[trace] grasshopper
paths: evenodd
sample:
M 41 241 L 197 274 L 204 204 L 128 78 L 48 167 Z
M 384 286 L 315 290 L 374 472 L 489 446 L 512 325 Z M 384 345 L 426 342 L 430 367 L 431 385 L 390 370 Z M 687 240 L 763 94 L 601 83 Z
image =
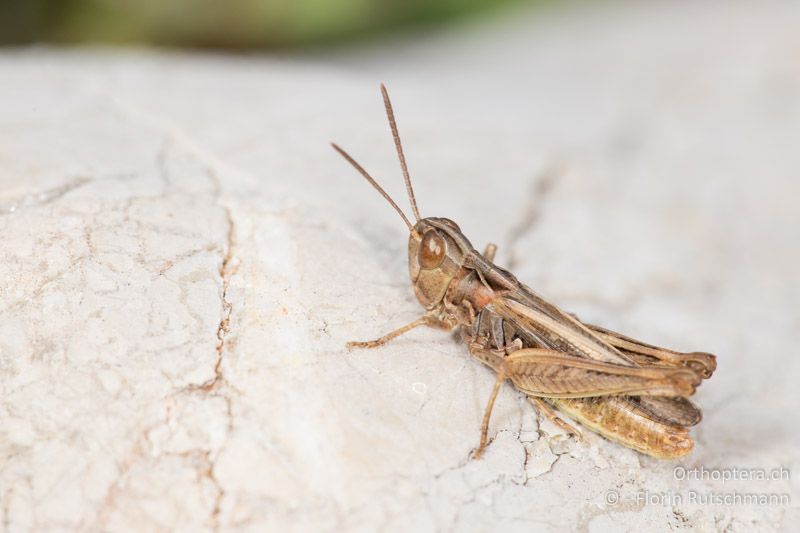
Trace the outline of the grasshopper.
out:
M 703 352 L 683 353 L 657 347 L 584 322 L 545 300 L 507 271 L 493 263 L 497 247 L 491 243 L 479 254 L 454 221 L 446 218 L 420 217 L 388 91 L 381 83 L 381 93 L 414 218 L 413 224 L 388 194 L 349 154 L 333 142 L 332 147 L 349 162 L 395 209 L 409 229 L 408 251 L 409 271 L 416 298 L 426 311 L 421 317 L 373 341 L 347 343 L 347 348 L 375 348 L 421 325 L 449 330 L 457 329 L 470 354 L 496 372 L 496 379 L 484 412 L 479 443 L 472 456 L 480 458 L 487 446 L 490 417 L 498 392 L 507 380 L 529 398 L 539 413 L 580 440 L 582 434 L 555 412 L 559 411 L 610 440 L 657 458 L 678 458 L 690 452 L 694 444 L 687 429 L 701 421 L 701 411 L 689 399 L 703 379 L 709 379 L 716 367 L 716 356 Z

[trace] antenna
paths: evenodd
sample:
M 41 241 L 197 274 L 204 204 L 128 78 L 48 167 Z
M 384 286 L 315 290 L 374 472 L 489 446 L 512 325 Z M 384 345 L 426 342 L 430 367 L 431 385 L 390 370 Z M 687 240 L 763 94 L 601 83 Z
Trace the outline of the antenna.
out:
M 413 213 L 417 221 L 421 219 L 417 206 L 404 154 L 397 127 L 391 102 L 385 85 L 381 83 L 380 87 L 383 98 L 387 116 L 391 129 L 396 149 L 399 159 L 408 195 Z
M 413 226 L 406 216 L 388 194 L 369 174 L 366 170 L 362 167 L 345 151 L 336 144 L 331 142 L 331 146 L 355 168 L 393 207 L 401 217 L 411 232 L 413 230 Z

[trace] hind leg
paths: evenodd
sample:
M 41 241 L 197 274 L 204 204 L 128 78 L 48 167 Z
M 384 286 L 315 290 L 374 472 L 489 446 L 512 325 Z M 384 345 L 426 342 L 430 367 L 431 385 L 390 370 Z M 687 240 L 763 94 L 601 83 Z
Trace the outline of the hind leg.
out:
M 542 415 L 564 431 L 573 436 L 578 440 L 582 440 L 582 435 L 579 430 L 559 417 L 557 413 L 553 409 L 546 401 L 539 397 L 529 397 L 529 399 L 536 409 L 538 414 Z

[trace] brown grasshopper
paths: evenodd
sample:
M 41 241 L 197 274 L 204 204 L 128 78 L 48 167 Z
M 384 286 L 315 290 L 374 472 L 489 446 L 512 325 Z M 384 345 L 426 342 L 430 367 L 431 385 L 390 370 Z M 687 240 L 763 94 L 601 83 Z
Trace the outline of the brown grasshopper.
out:
M 553 407 L 609 439 L 654 457 L 673 458 L 688 454 L 694 446 L 687 429 L 701 421 L 701 412 L 689 399 L 703 379 L 709 379 L 716 367 L 716 356 L 703 352 L 681 353 L 650 345 L 587 323 L 549 303 L 512 275 L 492 262 L 497 248 L 491 243 L 479 254 L 452 219 L 434 217 L 420 218 L 391 104 L 385 85 L 381 85 L 382 96 L 415 221 L 413 225 L 395 202 L 353 158 L 336 144 L 331 144 L 396 210 L 409 229 L 409 271 L 416 297 L 427 311 L 420 318 L 375 340 L 348 343 L 347 347 L 375 348 L 421 325 L 450 330 L 460 328 L 461 337 L 472 355 L 495 371 L 497 377 L 483 416 L 480 441 L 473 456 L 480 457 L 486 448 L 490 416 L 500 387 L 507 380 L 527 395 L 539 412 L 579 439 L 581 433 L 556 415 Z

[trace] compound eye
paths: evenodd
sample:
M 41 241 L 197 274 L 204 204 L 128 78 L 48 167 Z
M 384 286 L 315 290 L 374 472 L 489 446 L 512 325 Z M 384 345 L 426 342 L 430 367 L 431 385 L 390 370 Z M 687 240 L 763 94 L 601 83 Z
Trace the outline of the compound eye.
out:
M 423 235 L 419 250 L 418 257 L 420 266 L 425 269 L 432 269 L 437 267 L 443 262 L 446 252 L 446 244 L 442 236 L 435 230 L 430 230 Z

